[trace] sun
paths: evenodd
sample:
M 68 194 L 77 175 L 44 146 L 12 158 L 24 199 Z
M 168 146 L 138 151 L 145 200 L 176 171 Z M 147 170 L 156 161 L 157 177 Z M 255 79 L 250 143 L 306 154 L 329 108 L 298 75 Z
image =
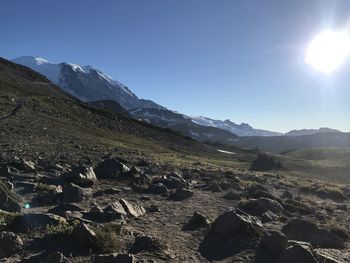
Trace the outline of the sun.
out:
M 350 54 L 350 38 L 348 34 L 344 31 L 324 31 L 315 37 L 310 43 L 307 49 L 305 60 L 306 63 L 310 65 L 315 69 L 326 74 L 330 74 L 340 67 L 348 57 Z

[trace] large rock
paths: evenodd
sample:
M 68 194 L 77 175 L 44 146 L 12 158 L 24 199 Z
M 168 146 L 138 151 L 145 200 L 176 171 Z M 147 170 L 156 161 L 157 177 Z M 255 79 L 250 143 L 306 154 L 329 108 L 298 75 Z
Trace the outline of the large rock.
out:
M 75 183 L 76 184 L 80 186 L 89 186 L 93 185 L 97 178 L 92 167 L 82 166 L 79 166 L 75 167 L 70 171 L 63 174 L 62 176 L 66 181 Z
M 20 232 L 27 233 L 34 230 L 46 230 L 48 226 L 56 226 L 60 224 L 66 223 L 66 219 L 60 216 L 48 213 L 28 213 L 30 214 L 26 214 L 18 216 L 14 219 L 14 221 L 10 224 L 10 228 L 15 232 Z
M 207 217 L 200 213 L 196 211 L 185 225 L 183 228 L 183 230 L 194 230 L 200 228 L 207 227 L 211 223 L 209 219 Z
M 189 189 L 181 188 L 177 188 L 175 192 L 170 196 L 171 199 L 177 201 L 181 201 L 190 197 L 195 193 Z
M 350 258 L 350 254 L 349 254 L 346 256 L 347 253 L 344 254 L 344 252 L 340 250 L 332 249 L 315 249 L 314 252 L 314 254 L 319 263 L 345 263 L 349 262 Z
M 255 249 L 258 247 L 263 230 L 262 224 L 258 218 L 250 215 L 238 209 L 234 209 L 226 212 L 218 217 L 211 226 L 211 228 L 200 245 L 199 249 L 202 255 L 210 261 L 215 260 L 220 260 L 229 257 L 246 249 Z
M 139 217 L 145 214 L 146 212 L 146 210 L 141 206 L 133 205 L 131 204 L 127 201 L 123 199 L 119 200 L 119 201 L 122 206 L 127 214 L 131 217 Z
M 18 200 L 15 195 L 15 193 L 10 190 L 4 183 L 0 182 L 0 209 L 5 211 L 12 212 L 19 212 L 21 211 L 21 207 Z
M 161 195 L 168 195 L 168 190 L 166 186 L 162 183 L 156 183 L 158 184 L 153 184 L 149 186 L 147 190 L 148 192 L 148 193 L 152 194 Z
M 329 248 L 344 248 L 344 240 L 325 229 L 319 228 L 314 224 L 308 221 L 301 219 L 294 219 L 290 221 L 282 228 L 282 232 L 286 234 L 289 239 L 299 240 L 311 243 L 314 247 Z
M 186 180 L 182 177 L 183 176 L 177 173 L 173 172 L 167 175 L 162 178 L 162 182 L 168 189 L 172 189 L 183 188 L 186 186 Z
M 125 165 L 121 162 L 116 159 L 112 158 L 110 159 L 104 160 L 104 161 L 98 164 L 94 170 L 95 174 L 96 174 L 97 178 L 107 178 L 114 179 L 123 174 L 130 171 L 130 169 Z
M 68 263 L 68 261 L 62 253 L 58 252 L 51 252 L 53 253 L 49 253 L 42 262 L 43 263 L 66 263 L 66 262 Z
M 121 254 L 114 253 L 110 254 L 105 254 L 95 255 L 93 263 L 134 263 L 135 261 L 135 259 L 133 255 L 127 254 Z
M 274 200 L 268 198 L 260 197 L 262 198 L 248 200 L 248 201 L 241 202 L 239 205 L 239 208 L 249 214 L 255 216 L 262 216 L 265 212 L 270 211 L 274 213 L 275 214 L 280 214 L 284 212 L 283 206 L 278 202 Z
M 273 253 L 279 253 L 283 251 L 287 246 L 288 240 L 287 236 L 285 236 L 282 232 L 278 231 L 273 231 L 271 232 L 266 232 L 263 236 L 261 240 L 261 244 L 264 248 Z
M 17 177 L 19 176 L 19 172 L 16 168 L 6 165 L 5 165 L 0 168 L 0 175 L 1 177 L 5 177 L 10 180 L 12 180 Z
M 63 202 L 68 203 L 80 202 L 86 200 L 90 199 L 92 196 L 92 190 L 89 188 L 83 188 L 79 186 L 72 183 L 70 184 L 64 188 L 63 193 Z
M 81 223 L 75 227 L 72 232 L 72 237 L 77 240 L 80 244 L 90 246 L 90 247 L 94 245 L 96 242 L 97 237 L 95 232 L 89 228 L 86 224 L 82 223 Z
M 0 235 L 0 259 L 2 254 L 5 257 L 7 257 L 11 255 L 20 251 L 21 251 L 22 247 L 23 247 L 23 243 L 20 237 L 17 235 L 11 232 L 1 232 Z
M 309 246 L 302 244 L 296 244 L 287 248 L 283 252 L 278 258 L 277 262 L 280 263 L 318 263 L 313 254 L 312 251 Z

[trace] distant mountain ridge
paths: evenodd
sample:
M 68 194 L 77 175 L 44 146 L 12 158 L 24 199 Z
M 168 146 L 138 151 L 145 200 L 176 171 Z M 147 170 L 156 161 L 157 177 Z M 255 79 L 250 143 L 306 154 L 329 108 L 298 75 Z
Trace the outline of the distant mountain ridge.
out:
M 315 129 L 308 129 L 294 130 L 290 131 L 284 135 L 288 136 L 297 136 L 310 135 L 320 133 L 340 133 L 342 132 L 338 130 L 325 127 L 321 127 L 323 128 Z
M 258 129 L 255 129 L 248 124 L 245 123 L 237 124 L 229 120 L 228 119 L 223 121 L 219 120 L 216 120 L 205 117 L 199 116 L 201 117 L 190 117 L 192 121 L 192 122 L 205 126 L 209 126 L 216 127 L 222 129 L 227 130 L 239 136 L 279 136 L 283 134 L 281 133 Z
M 44 59 L 31 56 L 24 56 L 11 60 L 14 62 L 28 67 L 42 74 L 54 83 L 72 95 L 85 102 L 104 100 L 113 100 L 119 103 L 124 109 L 141 108 L 154 108 L 163 109 L 165 108 L 149 100 L 140 99 L 124 85 L 97 69 L 91 66 L 82 66 L 65 62 L 57 64 L 51 63 Z

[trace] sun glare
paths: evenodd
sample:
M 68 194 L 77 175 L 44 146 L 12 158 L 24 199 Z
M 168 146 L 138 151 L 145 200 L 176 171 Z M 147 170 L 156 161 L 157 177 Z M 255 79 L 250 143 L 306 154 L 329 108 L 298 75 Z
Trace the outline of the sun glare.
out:
M 347 58 L 350 54 L 350 37 L 346 32 L 342 31 L 337 32 L 333 31 L 324 31 L 314 38 L 309 45 L 306 53 L 305 62 L 311 65 L 315 69 L 324 73 L 328 74 L 333 72 L 341 65 L 342 65 Z

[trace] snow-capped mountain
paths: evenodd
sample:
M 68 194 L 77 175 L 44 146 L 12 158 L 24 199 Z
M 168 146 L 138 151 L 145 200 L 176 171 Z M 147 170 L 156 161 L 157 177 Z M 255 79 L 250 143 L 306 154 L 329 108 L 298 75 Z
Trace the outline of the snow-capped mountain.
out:
M 228 119 L 224 121 L 211 119 L 210 118 L 199 116 L 201 117 L 188 117 L 192 120 L 191 121 L 197 124 L 205 126 L 209 126 L 218 128 L 226 130 L 231 132 L 239 136 L 278 136 L 283 134 L 281 133 L 264 130 L 259 129 L 255 129 L 248 124 L 245 123 L 237 124 L 229 120 Z
M 46 76 L 50 80 L 72 95 L 85 102 L 104 100 L 113 100 L 117 102 L 126 109 L 141 108 L 152 108 L 165 109 L 163 107 L 153 102 L 154 101 L 140 99 L 124 85 L 97 69 L 91 66 L 84 66 L 68 63 L 53 64 L 42 58 L 30 56 L 26 56 L 13 59 L 13 62 L 26 66 Z
M 192 122 L 190 118 L 187 116 L 173 111 L 161 109 L 136 109 L 129 112 L 137 119 L 159 127 L 166 128 L 179 132 L 184 135 L 192 138 L 199 141 L 206 142 L 217 142 L 225 144 L 231 144 L 238 139 L 238 136 L 228 131 L 218 128 L 209 126 L 205 126 Z

